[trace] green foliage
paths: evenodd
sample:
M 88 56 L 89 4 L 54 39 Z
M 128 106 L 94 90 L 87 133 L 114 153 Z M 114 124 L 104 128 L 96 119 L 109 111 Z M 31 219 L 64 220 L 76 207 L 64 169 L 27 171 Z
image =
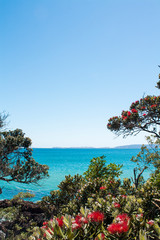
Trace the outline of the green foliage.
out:
M 8 116 L 8 114 L 5 114 L 4 112 L 0 114 L 0 129 L 3 129 L 6 124 L 6 122 L 5 122 Z
M 120 170 L 123 165 L 118 165 L 110 163 L 109 165 L 105 165 L 106 161 L 104 160 L 104 156 L 92 159 L 87 171 L 84 173 L 85 177 L 80 176 L 82 175 L 69 176 L 65 176 L 65 180 L 58 185 L 59 189 L 50 192 L 50 195 L 42 198 L 41 205 L 46 212 L 48 217 L 51 217 L 53 212 L 56 214 L 63 213 L 73 214 L 79 211 L 81 206 L 85 206 L 87 202 L 89 197 L 92 197 L 92 195 L 98 193 L 99 189 L 103 184 L 103 180 L 108 180 L 108 184 L 110 193 L 114 192 L 115 195 L 117 191 L 117 186 L 118 188 L 121 182 L 117 180 L 113 182 L 117 184 L 112 184 L 114 178 L 119 176 L 122 172 Z
M 158 173 L 152 174 L 151 178 L 150 179 L 153 185 L 155 185 L 159 190 L 160 188 L 160 172 Z
M 37 183 L 41 179 L 48 176 L 48 166 L 37 163 L 32 157 L 31 140 L 30 138 L 26 137 L 22 130 L 18 129 L 12 131 L 8 131 L 4 130 L 5 125 L 5 121 L 8 116 L 4 114 L 0 114 L 0 167 L 1 165 L 0 174 L 0 180 L 9 182 L 13 181 L 23 183 Z M 14 240 L 23 239 L 28 239 L 28 234 L 34 226 L 40 223 L 41 225 L 44 216 L 47 217 L 43 214 L 35 213 L 35 209 L 38 209 L 38 211 L 43 211 L 36 206 L 32 206 L 28 203 L 23 201 L 22 198 L 33 197 L 33 194 L 23 193 L 19 193 L 14 199 L 10 201 L 8 200 L 0 201 L 0 217 L 1 215 L 0 229 L 3 232 L 0 232 L 0 239 L 16 239 Z M 32 212 L 28 211 L 32 208 Z M 38 218 L 36 217 L 41 216 Z M 1 188 L 0 191 L 1 194 Z
M 156 170 L 156 172 L 159 172 L 160 170 L 160 149 L 159 151 L 160 143 L 160 139 L 155 139 L 155 137 L 151 136 L 153 137 L 148 137 L 146 138 L 149 144 L 149 147 L 148 147 L 144 145 L 141 148 L 141 150 L 136 157 L 133 156 L 130 160 L 134 162 L 138 164 L 137 165 L 140 171 L 146 166 L 147 168 L 151 166 L 152 170 L 152 172 Z
M 130 159 L 137 164 L 137 166 L 134 170 L 134 179 L 133 181 L 137 189 L 141 181 L 142 184 L 141 178 L 142 180 L 142 175 L 145 170 L 145 169 L 149 168 L 152 174 L 153 178 L 158 180 L 158 178 L 160 171 L 160 153 L 159 149 L 160 143 L 160 139 L 155 139 L 155 137 L 151 136 L 152 137 L 147 137 L 147 140 L 149 144 L 149 147 L 143 145 L 141 148 L 141 151 L 136 155 L 138 156 L 134 156 Z
M 142 174 L 148 167 L 152 165 L 152 169 L 155 168 L 155 170 L 153 173 L 153 178 L 156 179 L 157 184 L 159 184 L 158 178 L 160 171 L 160 154 L 159 150 L 160 142 L 160 134 L 159 130 L 160 120 L 160 96 L 147 96 L 132 103 L 130 107 L 130 111 L 122 111 L 121 116 L 117 116 L 113 117 L 108 120 L 107 128 L 112 131 L 118 135 L 122 135 L 125 137 L 129 135 L 135 134 L 135 135 L 142 131 L 152 134 L 152 137 L 146 137 L 150 145 L 150 149 L 145 146 L 142 146 L 140 151 L 136 157 L 132 157 L 131 161 L 137 163 L 137 167 L 134 170 L 134 176 L 133 181 L 136 188 L 143 184 L 144 180 Z M 158 89 L 160 81 L 157 84 Z
M 138 240 L 142 239 L 149 240 L 151 239 L 158 240 L 160 235 L 159 230 L 160 218 L 159 203 L 157 200 L 160 196 L 160 192 L 155 185 L 154 187 L 149 179 L 141 188 L 136 190 L 129 180 L 125 179 L 122 186 L 120 182 L 114 181 L 110 182 L 99 178 L 89 182 L 89 181 L 82 184 L 81 188 L 75 196 L 75 197 L 72 201 L 72 208 L 75 209 L 78 201 L 80 206 L 79 211 L 69 215 L 63 212 L 59 213 L 59 218 L 54 216 L 51 220 L 43 223 L 43 227 L 35 229 L 34 233 L 29 238 L 30 240 L 41 239 L 41 240 L 56 239 L 60 240 L 65 239 L 86 240 L 91 239 L 96 240 L 100 239 L 107 240 Z M 91 219 L 89 216 L 94 214 L 95 212 L 97 216 L 102 214 L 103 218 L 99 221 L 95 218 Z M 130 194 L 127 195 L 127 185 L 130 190 Z M 114 189 L 118 189 L 115 195 Z M 114 191 L 111 193 L 111 188 Z
M 60 183 L 58 187 L 59 187 L 59 190 L 55 190 L 50 192 L 50 196 L 43 197 L 42 200 L 41 204 L 42 206 L 48 214 L 48 216 L 51 216 L 51 214 L 53 211 L 58 214 L 60 212 L 65 208 L 68 207 L 69 202 L 70 202 L 74 199 L 76 194 L 81 187 L 82 186 L 83 178 L 81 175 L 78 174 L 72 177 L 71 175 L 65 176 L 65 180 Z
M 13 199 L 17 200 L 20 199 L 32 198 L 36 195 L 34 194 L 29 193 L 31 192 L 19 192 L 18 194 L 13 197 Z
M 104 179 L 111 178 L 119 177 L 121 173 L 123 172 L 119 170 L 121 169 L 123 165 L 117 165 L 114 163 L 110 163 L 110 164 L 106 166 L 106 163 L 105 156 L 100 156 L 102 157 L 93 158 L 90 162 L 90 164 L 87 171 L 83 174 L 85 177 L 85 179 L 90 179 L 92 180 L 96 178 L 100 178 Z
M 10 220 L 13 221 L 11 231 L 8 231 L 7 239 L 19 240 L 23 239 L 42 240 L 55 239 L 60 240 L 65 239 L 86 240 L 91 239 L 96 240 L 100 239 L 107 240 L 137 240 L 142 239 L 144 235 L 147 240 L 158 240 L 159 236 L 160 212 L 160 191 L 152 179 L 150 179 L 137 189 L 131 183 L 130 179 L 124 179 L 122 183 L 119 179 L 108 178 L 108 179 L 99 178 L 85 180 L 79 175 L 72 176 L 66 176 L 65 180 L 60 183 L 58 191 L 52 191 L 50 196 L 43 198 L 42 202 L 38 202 L 38 206 L 35 206 L 31 203 L 20 200 L 12 200 L 14 203 L 14 209 L 18 210 L 18 214 L 15 214 L 15 219 Z M 123 214 L 127 214 L 127 226 L 125 222 L 122 226 L 122 233 L 114 232 L 114 228 L 118 229 L 119 217 L 123 216 Z M 98 222 L 94 219 L 89 219 L 89 214 L 95 213 L 94 212 L 103 214 L 104 216 L 103 221 Z M 37 218 L 35 213 L 40 211 L 39 207 L 42 209 L 43 213 L 40 223 L 40 217 Z M 26 209 L 30 209 L 30 214 L 33 213 L 32 215 L 25 214 Z M 78 222 L 82 216 L 83 222 Z M 39 209 L 35 211 L 35 207 Z M 111 230 L 108 230 L 109 225 Z M 34 232 L 32 231 L 35 226 Z M 15 206 L 16 203 L 18 207 Z
M 11 131 L 1 131 L 5 123 L 3 122 L 5 118 L 6 117 L 1 114 L 0 115 L 0 167 L 1 165 L 0 174 L 0 180 L 7 181 L 7 182 L 14 181 L 22 183 L 36 183 L 41 179 L 48 176 L 48 167 L 49 166 L 40 164 L 35 161 L 32 156 L 32 149 L 30 148 L 31 144 L 31 139 L 27 137 L 25 137 L 25 134 L 21 131 L 23 130 L 18 129 Z
M 130 107 L 130 111 L 122 111 L 121 116 L 117 116 L 113 117 L 108 120 L 107 128 L 112 131 L 118 135 L 122 135 L 125 137 L 133 134 L 135 135 L 142 131 L 153 134 L 154 135 L 159 138 L 160 138 L 159 132 L 158 131 L 158 127 L 160 123 L 160 96 L 146 96 L 146 97 L 136 101 L 132 103 Z
M 13 221 L 15 218 L 16 217 L 18 216 L 18 209 L 15 207 L 9 207 L 7 208 L 0 208 L 0 219 L 5 220 L 5 221 L 8 220 L 9 221 Z
M 134 171 L 134 176 L 133 185 L 130 179 L 124 179 L 123 183 L 115 178 L 121 174 L 121 165 L 111 164 L 107 165 L 104 156 L 92 159 L 88 169 L 84 174 L 84 178 L 80 183 L 75 192 L 71 189 L 72 194 L 69 198 L 68 189 L 66 194 L 64 187 L 57 191 L 52 193 L 52 198 L 49 199 L 48 204 L 56 203 L 58 199 L 59 205 L 58 218 L 54 216 L 50 221 L 44 222 L 42 228 L 36 228 L 33 234 L 29 239 L 32 240 L 48 240 L 55 239 L 59 240 L 64 239 L 86 240 L 90 239 L 95 240 L 156 240 L 160 239 L 160 180 L 159 143 L 160 134 L 156 128 L 160 123 L 160 96 L 147 96 L 131 104 L 130 111 L 123 111 L 120 117 L 117 116 L 109 119 L 107 127 L 118 135 L 122 134 L 126 136 L 144 131 L 153 134 L 157 138 L 155 143 L 150 137 L 148 140 L 151 145 L 150 149 L 144 146 L 142 147 L 141 152 L 136 156 L 131 159 L 138 164 Z M 150 178 L 145 183 L 142 178 L 142 174 L 146 168 L 152 165 L 155 169 Z M 95 213 L 100 216 L 104 215 L 100 222 L 93 218 Z M 68 201 L 65 203 L 59 198 L 65 196 Z M 61 186 L 67 186 L 65 181 Z M 160 85 L 158 81 L 157 85 L 158 89 Z M 92 220 L 90 217 L 92 214 Z
M 141 183 L 137 189 L 134 184 L 132 185 L 130 179 L 124 179 L 122 184 L 120 180 L 115 178 L 119 173 L 117 175 L 117 168 L 115 168 L 115 173 L 113 166 L 106 168 L 104 156 L 92 159 L 88 170 L 84 173 L 85 177 L 78 180 L 77 176 L 72 177 L 70 176 L 66 177 L 59 186 L 60 190 L 51 192 L 51 196 L 42 199 L 42 205 L 51 206 L 55 206 L 58 218 L 53 215 L 51 221 L 45 222 L 41 228 L 36 228 L 34 232 L 29 239 L 34 240 L 40 239 L 42 240 L 55 239 L 59 240 L 64 239 L 86 240 L 91 239 L 96 240 L 100 239 L 105 240 L 139 240 L 143 239 L 148 240 L 159 240 L 160 222 L 160 189 L 158 188 L 157 179 L 155 180 L 154 176 L 145 183 Z M 102 222 L 90 221 L 89 214 L 95 213 L 105 215 Z M 127 220 L 119 220 L 125 216 Z M 81 217 L 84 222 L 78 222 Z M 62 200 L 64 195 L 65 202 Z M 111 172 L 107 171 L 109 168 Z

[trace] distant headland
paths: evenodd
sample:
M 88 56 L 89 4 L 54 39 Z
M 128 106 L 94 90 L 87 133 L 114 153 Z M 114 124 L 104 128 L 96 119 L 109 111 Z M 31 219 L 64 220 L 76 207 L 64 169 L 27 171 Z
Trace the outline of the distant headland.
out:
M 84 146 L 80 147 L 52 147 L 52 149 L 140 149 L 142 145 L 143 144 L 130 144 L 132 145 L 127 145 L 112 147 L 88 147 Z M 149 146 L 147 145 L 146 145 L 147 147 Z

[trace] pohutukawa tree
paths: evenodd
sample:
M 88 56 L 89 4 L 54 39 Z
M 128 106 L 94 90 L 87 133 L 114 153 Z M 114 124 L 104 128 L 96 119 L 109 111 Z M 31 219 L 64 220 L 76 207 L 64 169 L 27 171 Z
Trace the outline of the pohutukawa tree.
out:
M 148 141 L 151 146 L 155 146 L 155 151 L 150 151 L 147 147 L 141 146 L 141 152 L 137 156 L 131 159 L 131 161 L 136 162 L 139 168 L 134 168 L 134 181 L 136 188 L 138 187 L 142 173 L 147 169 L 149 164 L 153 164 L 156 169 L 155 176 L 159 173 L 160 160 L 159 159 L 160 155 L 159 154 L 159 147 L 160 133 L 159 129 L 160 125 L 160 96 L 149 96 L 149 95 L 145 97 L 132 103 L 128 111 L 122 111 L 121 116 L 117 116 L 113 117 L 108 120 L 107 128 L 112 131 L 117 135 L 123 135 L 123 137 L 130 135 L 135 135 L 142 131 L 152 134 L 158 141 L 153 142 L 149 136 Z M 160 82 L 158 80 L 156 88 L 160 89 Z M 159 77 L 160 80 L 160 74 Z
M 160 96 L 149 96 L 149 95 L 145 97 L 132 103 L 130 107 L 130 110 L 126 111 L 122 111 L 121 116 L 117 116 L 113 117 L 108 120 L 107 128 L 112 131 L 119 136 L 119 135 L 123 135 L 125 137 L 129 135 L 135 135 L 142 131 L 144 131 L 150 133 L 154 135 L 158 138 L 160 138 L 159 125 L 160 127 Z M 160 81 L 156 83 L 158 88 L 160 89 Z
M 5 115 L 1 113 L 0 116 L 0 180 L 1 180 L 9 182 L 14 181 L 22 183 L 36 183 L 41 179 L 48 176 L 48 169 L 49 169 L 47 165 L 43 165 L 38 163 L 33 159 L 32 154 L 31 143 L 32 143 L 30 138 L 26 137 L 25 136 L 25 135 L 21 129 L 17 129 L 12 131 L 2 131 L 5 124 L 6 115 Z
M 130 109 L 129 111 L 122 111 L 121 116 L 117 116 L 110 118 L 108 123 L 107 125 L 108 129 L 114 132 L 118 135 L 124 134 L 122 135 L 125 137 L 133 134 L 135 135 L 142 131 L 144 131 L 153 134 L 157 137 L 160 138 L 159 125 L 160 127 L 160 96 L 146 96 L 146 97 L 136 101 L 131 104 Z

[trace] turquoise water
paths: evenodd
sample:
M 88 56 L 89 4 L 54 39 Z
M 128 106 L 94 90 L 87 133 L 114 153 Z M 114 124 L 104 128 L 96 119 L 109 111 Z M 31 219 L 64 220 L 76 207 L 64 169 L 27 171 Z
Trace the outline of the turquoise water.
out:
M 37 162 L 48 165 L 50 169 L 49 168 L 49 173 L 50 177 L 39 182 L 39 185 L 14 183 L 8 183 L 1 181 L 0 186 L 3 187 L 2 191 L 4 191 L 0 195 L 0 199 L 10 199 L 19 192 L 24 191 L 30 191 L 36 195 L 31 201 L 36 201 L 49 194 L 51 190 L 55 190 L 58 189 L 57 185 L 64 179 L 65 175 L 83 174 L 84 171 L 86 171 L 92 158 L 100 156 L 105 155 L 106 157 L 107 164 L 112 163 L 123 164 L 123 173 L 121 176 L 121 178 L 133 176 L 133 169 L 136 165 L 132 162 L 130 160 L 132 156 L 136 156 L 140 149 L 48 149 L 38 148 L 33 150 L 33 156 Z M 144 176 L 145 178 L 149 177 L 149 172 L 146 171 Z

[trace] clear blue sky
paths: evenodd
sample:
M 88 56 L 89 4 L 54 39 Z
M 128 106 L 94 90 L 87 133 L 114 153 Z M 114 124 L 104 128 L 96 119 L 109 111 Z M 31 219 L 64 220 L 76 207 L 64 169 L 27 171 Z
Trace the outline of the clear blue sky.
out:
M 135 137 L 123 138 L 118 138 L 106 128 L 107 120 L 111 117 L 120 114 L 122 110 L 127 110 L 132 102 L 140 98 L 145 94 L 158 95 L 159 91 L 155 87 L 158 77 L 159 70 L 157 66 L 160 62 L 160 0 L 54 0 L 0 0 L 0 103 L 0 112 L 4 110 L 10 114 L 8 127 L 12 129 L 20 128 L 33 140 L 33 147 L 77 147 L 84 146 L 101 147 L 143 143 L 145 134 L 141 134 Z

